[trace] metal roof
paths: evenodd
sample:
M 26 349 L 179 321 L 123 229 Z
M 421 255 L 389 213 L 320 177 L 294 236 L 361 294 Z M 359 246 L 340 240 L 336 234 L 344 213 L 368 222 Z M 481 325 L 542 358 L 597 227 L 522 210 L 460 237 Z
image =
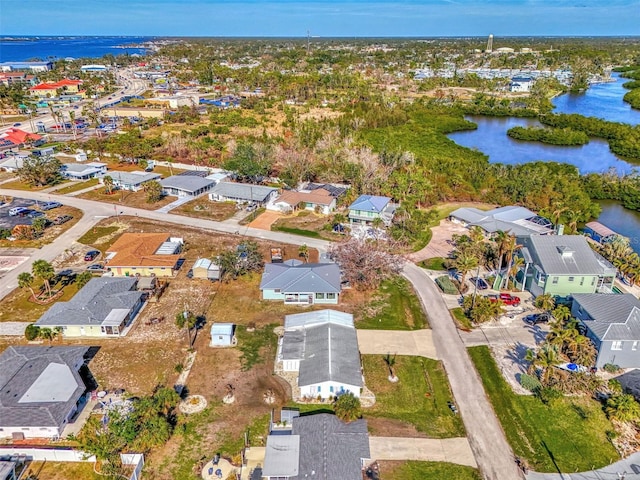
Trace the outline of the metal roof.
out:
M 210 335 L 233 335 L 234 325 L 233 323 L 213 323 L 210 330 Z
M 452 212 L 449 216 L 461 220 L 471 225 L 478 226 L 487 232 L 492 233 L 499 231 L 507 231 L 515 235 L 519 235 L 544 234 L 551 233 L 552 230 L 546 226 L 541 224 L 538 216 L 533 212 L 521 206 L 505 206 L 486 211 L 471 207 L 460 208 Z
M 616 270 L 609 262 L 592 250 L 584 236 L 578 235 L 532 235 L 534 236 L 518 237 L 518 243 L 527 248 L 534 263 L 540 267 L 545 274 L 550 275 L 600 275 L 611 276 L 615 275 Z
M 600 340 L 640 340 L 640 301 L 633 294 L 597 294 L 573 294 L 573 300 L 588 316 L 591 320 L 582 320 L 586 327 Z
M 260 286 L 260 290 L 269 289 L 280 289 L 282 293 L 339 293 L 341 290 L 341 278 L 340 269 L 337 264 L 299 264 L 293 265 L 285 263 L 268 263 L 265 267 Z
M 350 210 L 357 210 L 378 213 L 382 213 L 390 202 L 392 198 L 380 196 L 366 195 L 360 195 L 349 207 Z
M 129 312 L 141 299 L 145 293 L 132 290 L 136 284 L 137 279 L 133 277 L 100 277 L 91 279 L 69 302 L 59 302 L 53 305 L 48 311 L 44 313 L 36 323 L 37 326 L 100 325 L 109 317 L 113 310 L 125 310 Z
M 589 222 L 584 225 L 602 237 L 606 237 L 612 235 L 619 235 L 608 227 L 599 222 L 593 221 L 594 222 Z
M 330 309 L 320 310 L 295 314 L 285 316 L 285 329 L 298 327 L 311 326 L 317 324 L 328 323 L 352 327 L 354 326 L 353 315 L 348 313 Z
M 171 188 L 191 193 L 197 192 L 197 191 L 210 188 L 213 185 L 215 185 L 215 181 L 197 176 L 189 175 L 175 175 L 159 181 L 163 188 Z
M 161 174 L 150 172 L 135 171 L 131 172 L 111 171 L 108 174 L 113 180 L 115 184 L 120 185 L 139 185 L 143 183 L 161 178 Z
M 266 201 L 267 197 L 278 190 L 276 188 L 272 187 L 258 185 L 230 182 L 219 182 L 209 193 L 232 199 L 262 202 Z
M 17 346 L 10 346 L 0 356 L 0 427 L 62 427 L 67 416 L 85 390 L 85 386 L 79 374 L 73 367 L 83 363 L 83 357 L 90 347 L 83 346 L 63 347 Z
M 262 473 L 263 477 L 284 477 L 288 479 L 297 478 L 299 471 L 300 445 L 300 435 L 268 435 L 265 453 L 265 459 Z

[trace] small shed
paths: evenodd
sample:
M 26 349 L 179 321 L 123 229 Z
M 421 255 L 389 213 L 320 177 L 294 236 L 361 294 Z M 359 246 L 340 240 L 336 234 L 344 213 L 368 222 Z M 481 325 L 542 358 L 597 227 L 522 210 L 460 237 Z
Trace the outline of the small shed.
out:
M 192 268 L 193 278 L 202 278 L 212 280 L 219 280 L 221 271 L 220 270 L 220 266 L 211 260 L 206 258 L 199 258 L 194 264 Z
M 149 277 L 139 277 L 137 285 L 137 289 L 140 291 L 145 291 L 154 290 L 156 287 L 156 280 L 157 280 L 155 276 L 151 276 Z
M 619 236 L 619 234 L 599 222 L 593 221 L 585 224 L 584 233 L 595 241 L 602 244 L 612 241 L 615 237 Z
M 226 347 L 233 346 L 237 343 L 234 334 L 234 324 L 230 323 L 214 323 L 211 327 L 210 331 L 211 337 L 210 346 L 215 347 Z

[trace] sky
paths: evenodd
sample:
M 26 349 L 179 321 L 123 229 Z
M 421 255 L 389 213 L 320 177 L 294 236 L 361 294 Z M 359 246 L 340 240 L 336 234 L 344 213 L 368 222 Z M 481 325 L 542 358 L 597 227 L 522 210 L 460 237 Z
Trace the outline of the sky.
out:
M 268 1 L 262 0 L 46 0 L 0 0 L 0 35 L 115 35 L 150 36 L 305 36 L 308 30 L 312 36 L 329 37 L 333 36 L 354 37 L 391 36 L 425 37 L 436 36 L 484 36 L 492 33 L 496 36 L 543 36 L 640 35 L 640 0 L 347 0 L 311 1 L 289 0 Z

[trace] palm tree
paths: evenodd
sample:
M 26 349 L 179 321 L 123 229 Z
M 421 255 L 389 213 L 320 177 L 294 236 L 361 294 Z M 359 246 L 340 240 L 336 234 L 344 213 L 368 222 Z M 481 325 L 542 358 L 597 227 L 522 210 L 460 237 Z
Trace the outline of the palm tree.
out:
M 50 280 L 55 276 L 55 272 L 53 267 L 50 263 L 45 260 L 35 260 L 32 265 L 32 272 L 34 276 L 43 280 L 46 289 L 49 297 L 51 297 L 51 291 Z
M 503 259 L 505 254 L 508 249 L 510 240 L 508 232 L 500 230 L 494 234 L 493 239 L 496 245 L 498 252 L 499 263 L 498 268 L 498 272 L 501 272 L 502 268 Z
M 583 335 L 578 335 L 573 338 L 573 341 L 570 347 L 570 356 L 572 361 L 580 365 L 590 366 L 594 364 L 597 353 L 596 349 L 591 339 Z
M 338 397 L 334 404 L 334 411 L 337 417 L 345 422 L 349 422 L 357 419 L 361 417 L 361 404 L 359 398 L 355 396 L 352 392 L 347 392 Z
M 103 184 L 105 187 L 105 193 L 109 195 L 112 193 L 114 186 L 114 182 L 113 178 L 109 175 L 107 175 L 103 177 Z
M 569 308 L 567 306 L 563 305 L 559 305 L 554 309 L 552 313 L 553 317 L 557 319 L 558 321 L 563 323 L 570 319 L 571 317 L 571 312 Z
M 474 256 L 469 253 L 465 252 L 459 254 L 456 258 L 453 263 L 455 268 L 460 274 L 460 288 L 461 292 L 464 291 L 464 286 L 467 274 L 472 270 L 478 266 L 478 259 Z
M 32 287 L 34 279 L 33 275 L 28 272 L 24 272 L 18 275 L 18 284 L 20 288 L 29 288 L 30 291 L 33 298 L 36 296 L 34 291 Z
M 55 336 L 54 332 L 51 328 L 45 327 L 41 327 L 39 333 L 40 338 L 45 339 L 43 340 L 48 340 L 50 344 L 51 344 Z
M 188 339 L 188 345 L 190 349 L 192 345 L 191 330 L 195 325 L 197 321 L 197 317 L 190 312 L 185 310 L 185 311 L 177 313 L 175 319 L 177 327 L 181 329 L 185 327 Z
M 308 262 L 309 256 L 309 249 L 307 245 L 305 243 L 298 248 L 298 254 L 299 256 L 304 258 L 305 259 L 305 263 Z
M 506 282 L 508 284 L 509 277 L 511 272 L 512 268 L 513 257 L 515 252 L 523 246 L 518 244 L 515 235 L 509 234 L 507 239 L 505 242 L 506 251 L 508 256 L 508 264 L 507 271 Z M 502 285 L 499 287 L 502 288 Z
M 533 365 L 541 370 L 541 381 L 544 385 L 548 385 L 549 382 L 553 375 L 553 367 L 563 362 L 558 348 L 556 345 L 545 344 L 537 353 L 534 360 Z
M 547 312 L 549 312 L 554 309 L 555 305 L 555 301 L 553 295 L 546 293 L 548 294 L 539 295 L 535 300 L 534 305 L 539 308 Z
M 638 420 L 640 417 L 640 405 L 631 394 L 621 394 L 619 395 L 615 395 L 609 398 L 606 403 L 605 412 L 609 418 L 625 422 L 632 422 Z
M 389 371 L 389 377 L 388 377 L 390 381 L 394 382 L 398 381 L 394 371 L 394 367 L 396 363 L 396 355 L 392 355 L 389 353 L 383 357 L 383 359 L 387 366 Z
M 507 287 L 510 278 L 514 278 L 514 285 L 515 283 L 516 277 L 518 272 L 524 264 L 524 259 L 521 257 L 518 257 L 514 258 L 508 270 L 507 283 Z M 523 281 L 524 283 L 524 278 Z

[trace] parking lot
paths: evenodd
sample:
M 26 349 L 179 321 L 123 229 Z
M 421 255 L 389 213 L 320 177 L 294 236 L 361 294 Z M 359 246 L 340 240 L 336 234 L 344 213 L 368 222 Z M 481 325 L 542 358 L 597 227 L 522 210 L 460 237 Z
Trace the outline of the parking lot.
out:
M 17 225 L 31 225 L 32 219 L 25 216 L 9 216 L 9 209 L 16 207 L 24 207 L 29 208 L 35 205 L 35 201 L 18 198 L 14 198 L 8 203 L 3 203 L 0 207 L 0 228 L 7 229 L 12 229 Z M 5 201 L 1 197 L 0 201 Z

